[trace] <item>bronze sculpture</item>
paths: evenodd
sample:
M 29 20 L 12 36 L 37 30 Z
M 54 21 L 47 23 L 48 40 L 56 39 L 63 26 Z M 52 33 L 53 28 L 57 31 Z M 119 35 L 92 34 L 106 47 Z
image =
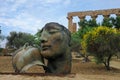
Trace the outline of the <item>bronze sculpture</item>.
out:
M 70 73 L 71 71 L 71 62 L 72 58 L 71 56 L 70 45 L 71 35 L 68 29 L 63 26 L 63 25 L 53 22 L 49 23 L 48 23 L 42 28 L 41 33 L 40 40 L 41 38 L 41 55 L 48 60 L 47 68 L 45 70 L 46 73 L 64 73 L 62 74 Z
M 29 47 L 26 43 L 23 47 L 15 51 L 14 55 L 12 57 L 12 62 L 13 68 L 14 68 L 16 73 L 24 73 L 31 67 L 35 65 L 37 65 L 45 67 L 43 58 L 42 57 L 39 50 L 40 49 L 30 46 Z
M 13 63 L 13 67 L 15 70 L 15 72 L 22 72 L 22 73 L 27 71 L 31 66 L 38 65 L 43 66 L 43 67 L 45 71 L 45 73 L 54 73 L 63 74 L 67 74 L 71 72 L 71 62 L 72 58 L 70 49 L 71 35 L 71 34 L 67 28 L 66 28 L 62 25 L 58 23 L 52 22 L 51 23 L 47 23 L 42 29 L 41 32 L 40 41 L 41 41 L 40 45 L 40 49 L 38 48 L 34 48 L 36 47 L 29 46 L 26 44 L 25 43 L 24 47 L 16 51 L 15 54 L 14 54 L 12 59 Z M 44 58 L 46 58 L 48 62 L 46 66 L 44 63 Z

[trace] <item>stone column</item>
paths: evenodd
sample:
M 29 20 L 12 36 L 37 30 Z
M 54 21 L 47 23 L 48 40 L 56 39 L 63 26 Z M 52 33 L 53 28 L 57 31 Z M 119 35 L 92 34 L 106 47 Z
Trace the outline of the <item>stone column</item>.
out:
M 76 23 L 73 23 L 72 29 L 71 33 L 77 32 L 76 31 L 77 27 Z
M 72 27 L 73 25 L 72 18 L 73 20 L 72 16 L 69 16 L 67 17 L 68 21 L 68 28 L 70 31 L 71 33 L 72 31 Z

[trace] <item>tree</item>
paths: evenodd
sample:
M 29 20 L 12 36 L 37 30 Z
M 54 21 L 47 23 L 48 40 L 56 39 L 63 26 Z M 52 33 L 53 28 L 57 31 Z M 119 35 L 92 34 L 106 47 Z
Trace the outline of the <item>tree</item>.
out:
M 81 29 L 75 33 L 72 33 L 72 35 L 71 39 L 72 37 L 71 42 L 71 50 L 78 53 L 83 57 L 84 57 L 83 61 L 84 59 L 84 62 L 88 62 L 89 61 L 88 56 L 87 54 L 86 56 L 86 52 L 85 54 L 83 47 L 82 49 L 81 42 L 82 40 L 81 35 L 82 37 L 84 33 L 82 33 Z M 85 29 L 85 28 L 84 27 L 84 29 Z
M 98 27 L 98 25 L 95 19 L 91 19 L 87 21 L 88 20 L 84 19 L 79 22 L 78 21 L 78 25 L 80 26 L 80 28 L 92 27 L 90 28 L 94 27 Z
M 17 33 L 15 32 L 10 32 L 10 36 L 7 36 L 7 40 L 8 40 L 7 46 L 15 47 L 14 46 L 14 41 L 12 41 L 16 38 L 14 37 L 17 37 Z
M 110 18 L 104 18 L 102 24 L 102 26 L 111 27 L 113 27 L 113 23 L 112 25 L 111 20 Z
M 40 43 L 41 39 L 40 41 L 41 30 L 37 30 L 39 31 L 33 36 L 35 37 L 34 42 L 36 46 L 40 46 L 41 41 Z
M 79 22 L 78 23 L 78 24 L 80 28 L 84 28 L 84 27 L 88 26 L 88 21 L 85 19 L 84 19 Z
M 120 32 L 115 29 L 106 27 L 98 27 L 96 28 L 95 28 L 91 31 L 90 31 L 84 35 L 84 37 L 81 44 L 82 44 L 82 47 L 84 47 L 86 51 L 87 52 L 91 55 L 93 55 L 95 57 L 96 61 L 96 63 L 104 63 L 105 66 L 107 70 L 110 70 L 110 63 L 111 57 L 117 53 L 118 52 L 120 52 Z
M 85 34 L 93 28 L 96 27 L 98 27 L 98 24 L 97 24 L 95 19 L 91 19 L 87 21 L 88 20 L 84 19 L 79 22 L 78 23 L 79 27 L 80 27 L 77 33 L 81 41 L 83 38 L 84 33 Z
M 74 51 L 79 52 L 79 51 L 81 48 L 80 42 L 80 38 L 78 32 L 74 33 L 72 33 L 71 38 L 71 50 Z
M 1 27 L 0 25 L 0 41 L 4 40 L 5 36 L 1 34 L 2 32 Z
M 72 34 L 72 46 L 71 47 L 72 51 L 76 51 L 77 52 L 83 57 L 84 57 L 84 61 L 86 62 L 89 61 L 88 56 L 85 51 L 81 46 L 81 42 L 83 38 L 84 34 L 85 34 L 89 31 L 93 29 L 92 28 L 99 26 L 98 25 L 95 20 L 95 19 L 90 20 L 88 21 L 85 19 L 84 19 L 79 22 L 78 23 L 79 27 L 80 27 L 77 32 Z
M 120 16 L 118 16 L 117 15 L 116 20 L 115 28 L 120 29 Z
M 17 49 L 24 45 L 26 42 L 30 44 L 31 45 L 35 44 L 34 43 L 34 36 L 28 33 L 18 32 L 20 33 L 18 33 L 14 31 L 12 32 L 10 32 L 10 36 L 7 36 L 7 41 L 8 39 L 7 46 L 9 46 L 13 48 L 17 48 Z
M 95 19 L 90 19 L 88 22 L 88 26 L 91 27 L 98 27 L 98 25 Z
M 115 18 L 111 17 L 110 19 L 115 28 L 119 29 L 120 27 L 120 16 L 118 16 Z

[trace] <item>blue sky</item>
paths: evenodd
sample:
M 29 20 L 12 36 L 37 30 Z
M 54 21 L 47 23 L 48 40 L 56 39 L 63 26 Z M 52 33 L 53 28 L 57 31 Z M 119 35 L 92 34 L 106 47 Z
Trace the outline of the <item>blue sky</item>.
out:
M 8 33 L 12 31 L 16 31 L 18 32 L 20 31 L 29 33 L 34 34 L 38 31 L 37 30 L 42 28 L 46 23 L 51 22 L 57 22 L 61 24 L 62 24 L 67 27 L 68 26 L 67 13 L 70 12 L 93 10 L 110 9 L 116 8 L 120 8 L 120 0 L 0 0 L 0 25 L 2 30 L 2 34 L 6 36 L 10 34 Z

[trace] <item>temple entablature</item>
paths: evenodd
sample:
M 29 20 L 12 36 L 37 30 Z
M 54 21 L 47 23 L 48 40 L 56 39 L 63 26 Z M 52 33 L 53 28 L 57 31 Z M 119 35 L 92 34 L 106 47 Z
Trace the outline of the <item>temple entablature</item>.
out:
M 103 15 L 104 18 L 110 17 L 111 14 L 115 14 L 116 16 L 120 16 L 120 8 L 116 8 L 118 9 L 112 9 L 100 10 L 96 10 L 92 11 L 94 10 L 88 11 L 74 12 L 69 12 L 67 16 L 68 22 L 68 28 L 72 33 L 77 31 L 74 29 L 77 29 L 77 27 L 75 23 L 73 21 L 73 17 L 77 17 L 76 16 L 80 19 L 78 20 L 82 20 L 86 18 L 86 16 L 91 16 L 92 19 L 96 19 L 98 16 L 99 15 Z M 76 28 L 73 28 L 74 27 Z

